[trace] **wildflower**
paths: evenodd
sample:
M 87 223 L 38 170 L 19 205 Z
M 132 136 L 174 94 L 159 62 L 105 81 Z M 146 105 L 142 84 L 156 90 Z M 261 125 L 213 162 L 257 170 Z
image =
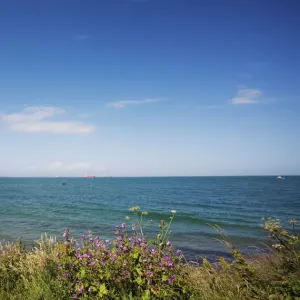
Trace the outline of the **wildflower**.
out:
M 174 275 L 173 275 L 168 279 L 168 283 L 171 284 L 175 281 L 176 276 Z
M 297 220 L 293 219 L 294 220 L 289 220 L 289 223 L 293 225 L 296 225 L 297 224 Z
M 153 272 L 149 271 L 146 271 L 145 275 L 147 276 L 145 277 L 152 277 L 153 276 Z
M 134 212 L 139 210 L 141 208 L 139 206 L 135 206 L 131 208 L 130 207 L 130 211 L 134 211 Z
M 171 242 L 169 240 L 166 245 L 168 246 L 172 246 Z
M 109 243 L 111 241 L 108 239 L 104 242 Z
M 83 289 L 84 288 L 80 287 L 78 289 L 78 293 L 82 293 Z
M 176 253 L 178 256 L 182 254 L 182 251 L 178 249 Z
M 169 266 L 170 268 L 174 266 L 173 262 L 169 262 L 168 264 L 168 268 Z
M 272 247 L 278 250 L 284 249 L 282 248 L 284 247 L 280 244 L 276 244 L 272 245 Z
M 173 214 L 176 214 L 176 210 L 171 210 L 172 215 Z
M 127 215 L 125 219 L 127 220 L 130 220 L 130 217 L 128 216 Z
M 125 229 L 126 225 L 125 223 L 122 223 L 121 227 L 124 229 Z
M 148 215 L 148 212 L 144 211 L 143 213 L 142 211 L 142 215 Z
M 132 230 L 135 231 L 136 229 L 136 224 L 132 224 Z
M 91 291 L 92 293 L 92 290 L 90 286 L 88 289 L 89 294 Z
M 77 297 L 78 299 L 77 294 L 72 294 L 72 298 L 77 299 Z

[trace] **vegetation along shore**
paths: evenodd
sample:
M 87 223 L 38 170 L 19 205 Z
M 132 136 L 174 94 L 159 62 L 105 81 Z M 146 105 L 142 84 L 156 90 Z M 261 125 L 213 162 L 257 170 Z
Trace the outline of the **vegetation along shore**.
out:
M 272 242 L 270 255 L 255 255 L 250 258 L 244 256 L 225 241 L 232 253 L 232 260 L 228 261 L 221 257 L 215 264 L 204 258 L 202 262 L 187 262 L 182 252 L 174 247 L 170 239 L 171 225 L 176 215 L 176 210 L 171 211 L 169 220 L 161 221 L 158 232 L 153 240 L 149 239 L 146 234 L 146 223 L 152 221 L 148 219 L 148 212 L 144 212 L 137 206 L 130 209 L 133 216 L 126 218 L 126 222 L 116 226 L 115 231 L 116 238 L 112 240 L 104 240 L 90 232 L 83 236 L 80 243 L 73 239 L 68 228 L 64 230 L 64 241 L 58 241 L 54 238 L 44 235 L 38 242 L 37 247 L 30 250 L 25 250 L 21 240 L 14 243 L 2 244 L 0 248 L 0 299 L 26 299 L 30 300 L 55 299 L 197 299 L 300 299 L 300 244 L 296 229 L 297 220 L 290 220 L 290 230 L 284 228 L 278 220 L 270 218 L 263 221 L 262 225 Z

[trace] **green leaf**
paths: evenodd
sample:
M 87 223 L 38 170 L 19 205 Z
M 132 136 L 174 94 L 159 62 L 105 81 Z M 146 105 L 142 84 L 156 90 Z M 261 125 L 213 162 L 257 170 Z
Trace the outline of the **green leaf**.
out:
M 168 276 L 167 275 L 163 275 L 162 277 L 162 281 L 167 281 L 168 280 Z
M 145 290 L 145 291 L 142 297 L 142 300 L 150 300 L 150 290 Z
M 80 277 L 83 278 L 85 277 L 86 271 L 85 269 L 81 269 L 80 272 Z
M 136 281 L 138 285 L 142 285 L 143 281 L 141 277 L 137 277 Z
M 136 268 L 137 273 L 140 275 L 144 274 L 143 273 L 141 269 L 140 268 Z
M 98 293 L 101 297 L 108 294 L 108 290 L 106 288 L 105 284 L 101 284 L 100 287 L 99 293 Z

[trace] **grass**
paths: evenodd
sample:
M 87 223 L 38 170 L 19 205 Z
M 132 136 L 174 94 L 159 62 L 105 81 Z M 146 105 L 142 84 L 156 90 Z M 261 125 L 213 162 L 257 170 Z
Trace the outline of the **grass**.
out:
M 173 211 L 169 222 L 162 222 L 156 240 L 148 241 L 144 234 L 143 221 L 147 213 L 139 213 L 139 208 L 135 207 L 133 211 L 134 221 L 132 230 L 127 230 L 126 223 L 116 227 L 116 239 L 112 241 L 103 241 L 89 232 L 80 245 L 71 238 L 70 232 L 66 230 L 64 236 L 64 241 L 57 242 L 53 237 L 42 236 L 36 247 L 29 251 L 25 251 L 21 241 L 0 246 L 0 299 L 6 300 L 15 299 L 41 300 L 60 299 L 144 299 L 205 299 L 209 300 L 228 299 L 242 300 L 263 299 L 300 299 L 300 259 L 299 238 L 295 232 L 296 221 L 291 221 L 292 230 L 288 231 L 277 220 L 269 219 L 262 225 L 273 242 L 272 255 L 259 255 L 245 258 L 241 253 L 228 244 L 234 258 L 230 262 L 221 257 L 214 265 L 205 258 L 201 264 L 189 262 L 185 262 L 181 252 L 174 249 L 172 244 L 169 240 L 170 226 L 177 212 Z

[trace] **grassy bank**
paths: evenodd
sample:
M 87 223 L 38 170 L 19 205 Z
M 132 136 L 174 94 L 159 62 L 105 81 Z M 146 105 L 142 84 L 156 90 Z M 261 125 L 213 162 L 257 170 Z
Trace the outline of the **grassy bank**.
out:
M 57 242 L 55 239 L 44 236 L 38 243 L 37 247 L 29 251 L 25 251 L 21 242 L 3 245 L 0 249 L 0 299 L 109 299 L 270 299 L 300 299 L 300 259 L 299 240 L 295 231 L 296 221 L 291 221 L 291 231 L 285 230 L 277 220 L 269 219 L 262 225 L 273 242 L 273 254 L 269 256 L 256 256 L 246 259 L 239 252 L 228 245 L 232 252 L 233 260 L 229 262 L 220 256 L 218 263 L 212 264 L 205 258 L 201 264 L 186 262 L 180 250 L 175 249 L 169 240 L 171 224 L 177 212 L 173 211 L 168 222 L 162 221 L 155 240 L 149 240 L 145 235 L 145 219 L 149 213 L 139 211 L 139 207 L 132 207 L 133 218 L 126 217 L 130 228 L 124 223 L 116 227 L 115 233 L 116 237 L 113 241 L 102 240 L 91 232 L 83 236 L 80 244 L 73 240 L 67 228 L 64 233 L 64 241 Z

